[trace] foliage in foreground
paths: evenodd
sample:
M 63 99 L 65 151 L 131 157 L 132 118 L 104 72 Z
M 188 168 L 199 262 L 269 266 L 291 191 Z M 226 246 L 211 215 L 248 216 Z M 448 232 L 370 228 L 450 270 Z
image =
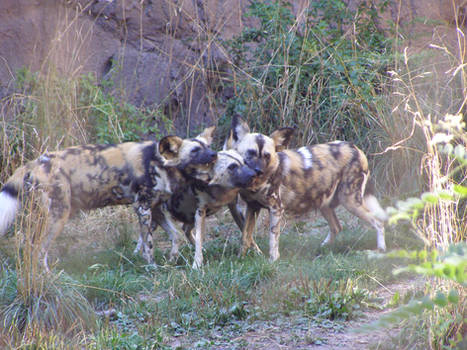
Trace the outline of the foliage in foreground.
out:
M 432 245 L 439 244 L 438 249 L 407 252 L 402 250 L 388 255 L 395 257 L 418 259 L 418 263 L 394 270 L 395 274 L 408 271 L 427 276 L 435 280 L 434 286 L 421 299 L 415 299 L 391 312 L 383 316 L 375 322 L 362 328 L 367 331 L 388 327 L 406 320 L 413 316 L 417 316 L 421 319 L 434 315 L 429 342 L 434 348 L 441 348 L 445 346 L 455 347 L 464 342 L 464 338 L 467 331 L 467 310 L 466 306 L 467 276 L 467 245 L 465 241 L 465 228 L 457 220 L 465 220 L 457 214 L 459 203 L 467 197 L 467 189 L 464 175 L 457 176 L 467 168 L 467 154 L 465 147 L 467 136 L 462 116 L 447 115 L 438 125 L 431 128 L 431 123 L 427 122 L 431 130 L 438 131 L 432 134 L 432 143 L 435 147 L 439 146 L 447 158 L 445 162 L 451 165 L 446 169 L 453 169 L 444 176 L 439 192 L 426 192 L 419 198 L 410 198 L 398 203 L 398 209 L 392 208 L 388 210 L 392 216 L 390 221 L 395 222 L 405 219 L 411 221 L 415 227 L 420 227 L 419 220 L 424 224 L 427 220 L 425 216 L 427 212 L 437 221 L 443 221 L 445 225 L 438 225 L 437 240 L 424 239 Z M 446 249 L 442 242 L 459 242 L 451 245 Z M 418 231 L 424 236 L 423 229 Z
M 411 264 L 402 268 L 396 269 L 394 273 L 411 272 L 439 279 L 422 298 L 416 298 L 381 317 L 376 321 L 361 328 L 360 331 L 368 332 L 383 328 L 389 328 L 396 325 L 400 326 L 402 322 L 405 322 L 412 317 L 427 318 L 431 315 L 435 315 L 430 342 L 434 348 L 441 348 L 445 346 L 455 347 L 463 342 L 467 329 L 467 310 L 466 306 L 467 274 L 467 244 L 461 243 L 450 247 L 447 252 L 439 256 L 439 251 L 433 250 L 429 253 L 425 251 L 398 251 L 388 254 L 393 257 L 417 259 L 418 263 Z

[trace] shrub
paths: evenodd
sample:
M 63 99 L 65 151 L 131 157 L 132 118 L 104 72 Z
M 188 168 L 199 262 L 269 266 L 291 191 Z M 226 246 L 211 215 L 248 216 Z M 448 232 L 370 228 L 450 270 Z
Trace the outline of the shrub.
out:
M 297 126 L 297 144 L 328 141 L 337 138 L 350 140 L 368 149 L 368 134 L 372 128 L 380 127 L 379 116 L 382 106 L 379 94 L 386 79 L 385 72 L 392 56 L 388 52 L 388 41 L 377 25 L 380 8 L 375 8 L 363 1 L 354 12 L 341 0 L 322 0 L 310 2 L 309 6 L 296 16 L 292 14 L 290 2 L 277 0 L 272 2 L 252 1 L 248 13 L 259 20 L 258 28 L 246 28 L 242 34 L 227 43 L 236 68 L 233 83 L 235 95 L 227 104 L 227 113 L 219 122 L 226 125 L 233 114 L 242 114 L 253 128 L 267 134 L 281 125 Z M 382 2 L 381 7 L 387 6 L 387 2 Z

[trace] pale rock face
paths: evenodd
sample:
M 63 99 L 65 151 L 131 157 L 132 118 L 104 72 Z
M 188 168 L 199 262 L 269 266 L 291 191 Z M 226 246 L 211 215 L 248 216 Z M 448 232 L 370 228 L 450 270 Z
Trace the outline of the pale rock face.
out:
M 210 74 L 213 69 L 226 72 L 230 71 L 230 61 L 226 56 L 226 50 L 218 46 L 223 40 L 232 38 L 246 26 L 255 26 L 255 18 L 243 16 L 248 6 L 248 0 L 209 0 L 187 1 L 161 0 L 144 1 L 136 0 L 40 0 L 1 0 L 0 5 L 0 98 L 11 92 L 14 86 L 13 77 L 18 69 L 26 67 L 33 71 L 46 70 L 51 65 L 67 76 L 74 77 L 82 73 L 95 72 L 98 78 L 113 76 L 116 90 L 130 102 L 137 105 L 160 105 L 175 118 L 175 127 L 181 135 L 204 124 L 211 124 L 221 112 L 210 101 L 219 76 Z M 443 21 L 449 25 L 436 29 L 445 31 L 444 37 L 456 39 L 454 24 L 456 20 L 451 0 L 423 0 L 403 1 L 399 9 L 399 1 L 391 0 L 380 25 L 384 26 L 387 20 L 404 24 L 421 17 Z M 432 42 L 432 27 L 416 22 L 410 30 L 426 33 L 426 41 L 421 39 L 410 44 L 425 47 Z M 463 26 L 467 6 L 460 0 L 455 0 L 458 8 L 457 21 Z M 292 9 L 300 18 L 301 10 L 310 0 L 293 0 Z M 214 92 L 218 97 L 229 98 L 233 93 L 224 89 Z M 355 8 L 359 0 L 349 0 L 349 6 Z

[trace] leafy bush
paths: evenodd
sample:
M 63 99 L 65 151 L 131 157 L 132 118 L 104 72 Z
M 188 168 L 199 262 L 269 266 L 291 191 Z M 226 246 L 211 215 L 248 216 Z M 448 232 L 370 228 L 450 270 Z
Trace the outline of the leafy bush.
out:
M 389 223 L 395 223 L 401 220 L 407 220 L 411 222 L 418 236 L 423 240 L 426 245 L 442 248 L 446 248 L 452 243 L 465 241 L 467 235 L 466 218 L 465 214 L 467 209 L 465 200 L 467 196 L 467 176 L 465 172 L 467 168 L 467 153 L 465 147 L 467 140 L 467 135 L 462 115 L 447 115 L 437 124 L 425 121 L 426 132 L 431 139 L 430 143 L 432 151 L 429 155 L 435 165 L 427 170 L 431 177 L 431 191 L 423 193 L 420 197 L 413 197 L 396 202 L 396 208 L 392 207 L 386 208 L 391 217 Z
M 121 265 L 116 270 L 108 266 L 100 264 L 95 264 L 89 268 L 90 273 L 86 273 L 83 277 L 82 283 L 86 286 L 86 298 L 96 304 L 108 305 L 110 303 L 118 303 L 123 302 L 145 287 L 151 287 L 151 280 L 142 272 L 138 272 L 133 269 L 125 270 Z
M 44 273 L 36 274 L 33 281 L 26 281 L 18 277 L 17 271 L 9 268 L 3 268 L 0 277 L 0 321 L 4 330 L 11 334 L 19 336 L 24 332 L 31 332 L 31 330 L 48 331 L 54 330 L 69 333 L 78 332 L 84 329 L 92 329 L 95 325 L 94 312 L 87 301 L 83 296 L 77 282 L 73 280 L 63 272 L 56 274 Z M 30 286 L 27 282 L 31 283 L 35 286 Z M 23 272 L 18 276 L 24 276 Z
M 201 271 L 193 270 L 186 271 L 180 270 L 170 270 L 166 278 L 157 283 L 157 288 L 159 292 L 167 291 L 171 298 L 157 304 L 157 313 L 171 320 L 172 328 L 186 331 L 195 325 L 200 328 L 206 328 L 216 325 L 222 325 L 232 321 L 247 318 L 248 310 L 245 302 L 258 284 L 272 277 L 276 272 L 277 266 L 272 265 L 264 258 L 254 259 L 247 258 L 242 261 L 225 259 L 218 263 L 206 264 Z
M 309 6 L 296 16 L 292 14 L 290 2 L 277 0 L 268 2 L 252 1 L 249 10 L 249 15 L 259 20 L 258 28 L 246 28 L 242 34 L 227 43 L 236 68 L 234 83 L 235 97 L 228 101 L 226 116 L 219 122 L 227 124 L 233 114 L 242 114 L 254 129 L 267 133 L 280 126 L 296 126 L 298 134 L 295 140 L 300 144 L 328 141 L 337 138 L 351 140 L 368 148 L 368 132 L 379 125 L 379 114 L 382 108 L 380 94 L 386 78 L 385 72 L 392 56 L 388 52 L 388 41 L 377 25 L 380 11 L 388 4 L 384 0 L 378 9 L 363 1 L 354 12 L 341 0 L 322 0 L 310 2 Z
M 138 107 L 125 101 L 121 101 L 106 91 L 110 89 L 113 85 L 111 81 L 102 81 L 100 84 L 93 75 L 81 76 L 79 90 L 79 105 L 86 111 L 89 134 L 94 136 L 92 142 L 103 143 L 115 143 L 139 140 L 142 136 L 151 134 L 157 138 L 161 137 L 159 129 L 161 123 L 167 130 L 171 130 L 171 121 L 158 111 L 142 107 Z
M 313 281 L 312 290 L 309 297 L 305 303 L 305 312 L 310 315 L 333 320 L 337 319 L 348 320 L 354 317 L 360 309 L 363 301 L 368 298 L 368 291 L 358 288 L 351 279 L 343 280 L 336 281 L 330 280 L 325 280 Z
M 151 337 L 156 339 L 147 339 L 136 332 L 121 331 L 113 327 L 105 327 L 95 336 L 91 337 L 91 341 L 87 349 L 98 350 L 131 350 L 129 349 L 140 350 L 165 349 L 171 349 L 162 344 L 163 339 L 160 331 Z

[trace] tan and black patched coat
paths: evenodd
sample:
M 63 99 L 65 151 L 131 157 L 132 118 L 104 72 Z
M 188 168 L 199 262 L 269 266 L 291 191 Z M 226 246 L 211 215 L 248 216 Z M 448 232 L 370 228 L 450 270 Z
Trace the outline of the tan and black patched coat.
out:
M 367 158 L 362 151 L 349 142 L 339 141 L 286 150 L 294 129 L 282 128 L 268 136 L 258 133 L 251 133 L 247 124 L 240 117 L 234 117 L 230 134 L 224 147 L 236 149 L 244 159 L 246 164 L 255 171 L 257 175 L 248 188 L 240 191 L 241 196 L 247 203 L 247 210 L 245 216 L 245 224 L 242 234 L 243 243 L 242 248 L 243 252 L 252 247 L 259 250 L 252 237 L 257 215 L 261 208 L 268 208 L 270 219 L 270 258 L 275 261 L 279 256 L 278 241 L 280 233 L 280 220 L 283 215 L 299 216 L 314 210 L 319 210 L 331 227 L 330 233 L 324 242 L 332 241 L 342 228 L 333 209 L 340 205 L 376 228 L 378 248 L 385 251 L 384 232 L 384 223 L 386 216 L 372 192 L 372 186 L 368 184 L 369 174 Z
M 12 223 L 22 195 L 29 197 L 34 192 L 48 213 L 48 235 L 42 249 L 45 254 L 44 261 L 47 267 L 47 247 L 63 229 L 64 225 L 73 214 L 80 210 L 88 210 L 112 205 L 132 204 L 137 214 L 141 229 L 143 255 L 149 263 L 153 261 L 153 254 L 151 224 L 151 208 L 170 196 L 177 187 L 189 177 L 185 172 L 193 173 L 196 167 L 200 168 L 200 173 L 206 173 L 218 155 L 209 148 L 214 128 L 208 128 L 195 139 L 182 139 L 176 136 L 166 136 L 159 142 L 148 141 L 144 142 L 130 142 L 114 145 L 85 145 L 72 147 L 56 152 L 48 152 L 18 169 L 7 181 L 0 192 L 0 235 Z
M 211 170 L 209 182 L 195 180 L 178 189 L 164 205 L 153 208 L 153 220 L 173 236 L 177 234 L 175 229 L 167 219 L 167 214 L 183 223 L 183 227 L 186 236 L 195 247 L 194 268 L 200 267 L 203 261 L 202 248 L 203 236 L 205 232 L 205 218 L 215 213 L 225 206 L 235 207 L 237 197 L 240 190 L 250 185 L 251 181 L 255 175 L 254 171 L 244 164 L 242 157 L 235 150 L 224 150 L 219 152 L 216 160 Z M 241 214 L 231 209 L 234 219 L 239 227 L 243 227 L 244 220 Z M 193 237 L 192 231 L 193 227 L 195 232 Z M 173 251 L 171 255 L 176 255 Z

